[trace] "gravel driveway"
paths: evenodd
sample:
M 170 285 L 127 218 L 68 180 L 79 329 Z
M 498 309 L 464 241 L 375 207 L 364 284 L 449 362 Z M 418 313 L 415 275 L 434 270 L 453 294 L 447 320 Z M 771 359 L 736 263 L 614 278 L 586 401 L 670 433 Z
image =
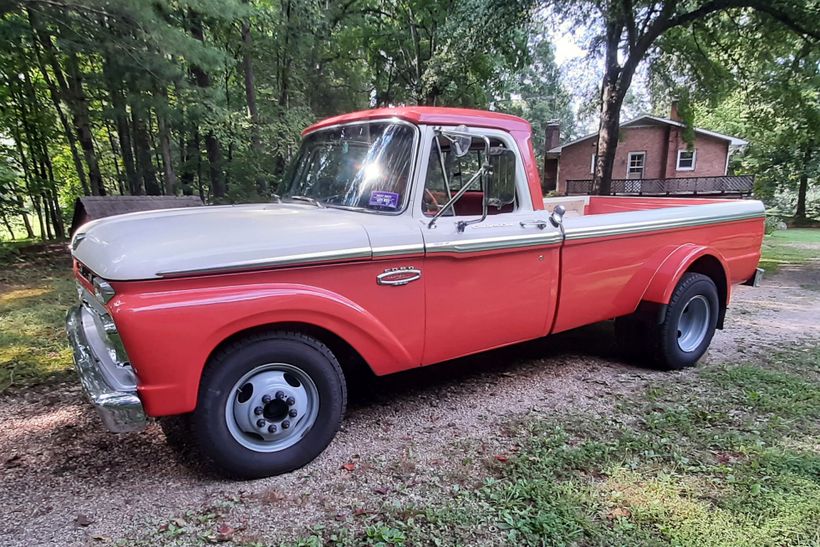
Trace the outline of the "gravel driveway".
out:
M 614 355 L 611 324 L 599 324 L 554 337 L 386 378 L 369 380 L 354 391 L 342 431 L 324 454 L 306 468 L 284 476 L 249 482 L 225 482 L 198 466 L 191 452 L 170 450 L 155 423 L 141 433 L 116 435 L 105 433 L 94 411 L 84 402 L 76 381 L 39 387 L 0 397 L 0 464 L 3 476 L 0 492 L 0 545 L 95 544 L 142 538 L 180 524 L 174 520 L 221 510 L 229 513 L 232 528 L 242 530 L 243 542 L 263 537 L 272 540 L 304 533 L 311 526 L 373 510 L 392 499 L 423 501 L 425 482 L 445 477 L 469 485 L 472 467 L 512 448 L 500 429 L 509 417 L 530 412 L 555 414 L 567 410 L 605 415 L 621 395 L 662 377 L 673 381 L 679 373 L 658 373 L 619 362 Z M 703 366 L 820 337 L 820 263 L 785 270 L 765 281 L 762 288 L 737 287 L 725 330 L 717 334 Z

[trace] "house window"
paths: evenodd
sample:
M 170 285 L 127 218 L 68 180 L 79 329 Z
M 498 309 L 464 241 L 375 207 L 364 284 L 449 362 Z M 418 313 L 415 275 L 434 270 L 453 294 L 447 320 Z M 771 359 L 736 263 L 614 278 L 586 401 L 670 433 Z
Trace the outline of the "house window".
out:
M 694 170 L 695 166 L 696 156 L 696 150 L 692 149 L 693 150 L 677 150 L 677 163 L 676 170 L 681 171 L 690 171 Z
M 627 169 L 627 179 L 642 179 L 644 175 L 645 163 L 645 152 L 641 151 L 642 152 L 631 152 L 628 154 Z
M 596 158 L 597 160 L 597 154 L 593 153 L 591 157 L 590 172 L 590 174 L 594 174 L 595 170 Z

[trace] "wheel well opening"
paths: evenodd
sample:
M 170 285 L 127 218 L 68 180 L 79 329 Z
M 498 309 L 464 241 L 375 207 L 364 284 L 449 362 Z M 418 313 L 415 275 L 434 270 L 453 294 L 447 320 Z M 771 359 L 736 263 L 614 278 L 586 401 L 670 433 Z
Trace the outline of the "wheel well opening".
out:
M 727 306 L 728 292 L 728 288 L 726 278 L 726 273 L 722 265 L 718 259 L 710 255 L 706 255 L 699 258 L 692 263 L 687 270 L 687 272 L 699 273 L 708 277 L 715 283 L 718 293 L 720 307 L 717 328 L 722 329 Z
M 311 324 L 295 322 L 284 322 L 260 325 L 235 333 L 221 342 L 210 354 L 208 360 L 224 347 L 244 338 L 271 331 L 285 331 L 298 332 L 313 337 L 326 345 L 336 357 L 349 383 L 352 378 L 363 376 L 374 376 L 372 370 L 363 357 L 345 340 L 329 330 Z

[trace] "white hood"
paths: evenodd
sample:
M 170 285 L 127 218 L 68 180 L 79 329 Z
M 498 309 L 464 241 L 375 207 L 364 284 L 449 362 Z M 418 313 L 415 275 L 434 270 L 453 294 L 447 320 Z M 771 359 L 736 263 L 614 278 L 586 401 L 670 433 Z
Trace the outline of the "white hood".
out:
M 72 240 L 73 256 L 99 276 L 108 280 L 134 280 L 263 267 L 339 259 L 366 258 L 371 257 L 371 248 L 366 230 L 358 219 L 361 213 L 297 204 L 256 204 L 251 205 L 187 208 L 133 213 L 96 220 L 81 227 Z

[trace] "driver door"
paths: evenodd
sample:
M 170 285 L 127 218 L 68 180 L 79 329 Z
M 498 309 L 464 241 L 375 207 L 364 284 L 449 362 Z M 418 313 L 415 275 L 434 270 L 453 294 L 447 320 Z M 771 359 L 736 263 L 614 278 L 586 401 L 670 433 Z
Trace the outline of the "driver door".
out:
M 416 202 L 414 214 L 422 225 L 425 248 L 424 268 L 426 313 L 424 364 L 429 364 L 545 335 L 549 319 L 554 311 L 556 295 L 560 238 L 556 228 L 547 222 L 547 212 L 532 210 L 524 169 L 516 143 L 508 133 L 481 129 L 462 129 L 474 136 L 468 153 L 457 159 L 455 146 L 442 137 L 439 129 L 429 127 L 422 142 L 426 149 L 426 163 L 422 160 L 423 178 L 421 199 Z M 445 208 L 448 196 L 452 196 L 475 175 L 486 158 L 483 147 L 484 137 L 489 137 L 495 146 L 507 148 L 515 152 L 512 175 L 515 180 L 515 197 L 514 203 L 490 205 L 485 219 L 481 222 L 483 194 L 480 175 L 462 197 L 433 221 L 435 213 Z

